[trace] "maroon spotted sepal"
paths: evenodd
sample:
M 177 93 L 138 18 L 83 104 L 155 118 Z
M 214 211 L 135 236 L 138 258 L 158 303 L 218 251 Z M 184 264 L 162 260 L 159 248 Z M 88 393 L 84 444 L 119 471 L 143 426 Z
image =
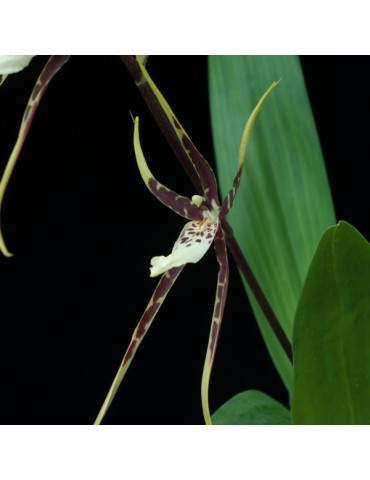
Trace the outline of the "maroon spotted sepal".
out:
M 219 215 L 220 219 L 224 218 L 228 213 L 232 207 L 234 202 L 237 191 L 239 187 L 243 168 L 242 165 L 238 170 L 237 174 L 234 179 L 233 181 L 233 185 L 228 194 L 224 200 L 220 208 Z
M 193 204 L 191 200 L 186 197 L 180 195 L 161 184 L 154 176 L 150 170 L 145 159 L 140 143 L 139 126 L 139 117 L 136 117 L 134 121 L 134 137 L 133 139 L 135 155 L 139 170 L 143 180 L 147 187 L 154 196 L 166 206 L 185 218 L 192 220 L 202 220 L 203 216 L 202 212 L 197 206 Z
M 5 191 L 20 153 L 30 128 L 41 99 L 53 77 L 68 60 L 70 56 L 51 56 L 42 71 L 34 87 L 23 116 L 21 125 L 16 143 L 12 151 L 0 182 L 0 209 L 2 203 Z M 4 255 L 9 256 L 13 255 L 8 250 L 3 239 L 1 231 L 0 232 L 0 248 Z
M 121 58 L 134 78 L 135 82 L 138 87 L 163 133 L 181 163 L 196 187 L 199 193 L 204 196 L 206 205 L 212 209 L 214 202 L 218 207 L 219 203 L 216 178 L 212 169 L 204 157 L 200 154 L 183 128 L 165 99 L 149 75 L 139 57 L 125 56 L 121 56 Z
M 184 266 L 172 268 L 172 269 L 163 274 L 152 296 L 150 301 L 135 330 L 118 371 L 94 424 L 100 424 L 106 413 L 134 357 L 140 344 L 152 323 L 159 309 L 163 303 L 168 293 L 184 267 Z
M 205 159 L 195 147 L 190 138 L 177 120 L 173 114 L 173 122 L 181 142 L 191 162 L 195 167 L 199 175 L 203 191 L 203 195 L 205 199 L 205 203 L 209 209 L 219 205 L 219 199 L 216 179 L 213 170 Z
M 65 55 L 63 56 L 57 56 L 55 55 L 50 57 L 42 71 L 35 85 L 25 111 L 22 121 L 22 125 L 21 130 L 23 127 L 22 133 L 25 138 L 27 134 L 41 99 L 47 88 L 50 82 L 55 75 L 68 60 L 70 56 Z
M 182 196 L 178 194 L 172 190 L 162 185 L 153 177 L 148 180 L 147 185 L 152 194 L 162 203 L 169 208 L 179 215 L 187 219 L 192 220 L 196 220 L 201 221 L 204 217 L 202 211 L 191 202 L 191 200 L 186 197 Z
M 226 301 L 229 277 L 229 267 L 225 240 L 221 224 L 219 225 L 214 241 L 217 260 L 219 264 L 219 269 L 217 281 L 216 295 L 209 339 L 203 371 L 201 390 L 202 408 L 206 424 L 211 424 L 211 420 L 209 408 L 208 394 L 210 377 L 215 355 L 219 335 Z
M 138 89 L 162 132 L 186 173 L 191 180 L 196 190 L 200 194 L 202 194 L 202 188 L 200 184 L 199 177 L 193 165 L 189 160 L 189 159 L 173 129 L 160 104 L 145 78 L 134 55 L 121 55 L 120 57 L 122 61 L 131 75 Z

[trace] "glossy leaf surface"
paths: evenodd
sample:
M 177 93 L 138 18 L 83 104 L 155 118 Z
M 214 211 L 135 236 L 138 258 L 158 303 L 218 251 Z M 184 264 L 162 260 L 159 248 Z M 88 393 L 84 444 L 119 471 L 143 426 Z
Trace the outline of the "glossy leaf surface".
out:
M 293 423 L 300 424 L 370 424 L 370 246 L 366 239 L 353 227 L 345 222 L 341 222 L 336 226 L 328 229 L 323 236 L 311 264 L 296 314 L 293 341 L 293 347 L 295 370 L 295 385 L 292 406 Z
M 286 425 L 290 424 L 290 413 L 288 409 L 278 402 L 262 392 L 255 390 L 248 390 L 233 397 L 218 409 L 212 416 L 212 420 L 213 424 L 224 425 Z

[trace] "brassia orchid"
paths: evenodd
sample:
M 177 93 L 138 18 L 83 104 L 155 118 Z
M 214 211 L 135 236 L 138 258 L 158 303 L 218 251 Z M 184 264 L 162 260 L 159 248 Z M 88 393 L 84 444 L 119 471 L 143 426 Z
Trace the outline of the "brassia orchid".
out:
M 68 60 L 70 56 L 51 56 L 44 67 L 33 89 L 25 110 L 16 142 L 9 158 L 0 182 L 0 212 L 6 189 L 21 151 L 25 140 L 27 136 L 33 120 L 41 99 L 53 77 Z M 0 85 L 4 82 L 8 74 L 13 74 L 27 67 L 33 56 L 19 56 L 7 55 L 5 56 L 0 56 Z M 12 256 L 5 243 L 1 228 L 0 229 L 0 251 L 6 256 Z
M 129 367 L 138 348 L 172 286 L 187 263 L 196 263 L 202 258 L 213 242 L 219 267 L 214 308 L 201 385 L 201 397 L 203 414 L 206 424 L 211 424 L 208 396 L 210 378 L 226 300 L 229 272 L 227 250 L 222 220 L 228 213 L 232 207 L 240 182 L 247 147 L 255 121 L 262 105 L 277 83 L 273 83 L 264 94 L 249 117 L 243 132 L 239 151 L 238 168 L 232 187 L 224 201 L 220 203 L 215 175 L 209 164 L 195 147 L 163 96 L 154 83 L 140 59 L 135 57 L 142 73 L 142 82 L 146 82 L 156 97 L 180 143 L 183 150 L 196 174 L 202 191 L 202 195 L 195 195 L 190 199 L 180 195 L 161 184 L 150 171 L 141 148 L 139 134 L 139 117 L 134 118 L 134 149 L 137 163 L 143 181 L 152 194 L 166 206 L 189 221 L 183 228 L 169 256 L 156 256 L 151 259 L 150 277 L 162 275 L 150 301 L 134 332 L 121 364 L 94 424 L 100 424 L 110 405 Z
M 291 359 L 291 345 L 280 325 L 239 247 L 225 218 L 232 207 L 240 182 L 247 147 L 257 115 L 263 103 L 277 83 L 273 83 L 262 97 L 253 111 L 245 126 L 241 140 L 237 172 L 231 189 L 224 201 L 220 203 L 215 175 L 208 163 L 197 150 L 184 130 L 161 93 L 150 77 L 144 65 L 146 57 L 121 56 L 162 131 L 194 185 L 197 192 L 191 199 L 179 195 L 158 182 L 149 169 L 140 144 L 139 133 L 139 118 L 134 118 L 134 150 L 140 173 L 148 189 L 165 205 L 188 220 L 175 243 L 171 253 L 166 256 L 157 256 L 152 258 L 150 272 L 151 277 L 162 275 L 151 299 L 135 330 L 118 371 L 96 420 L 95 424 L 100 424 L 112 401 L 122 381 L 139 346 L 172 286 L 187 263 L 196 263 L 202 258 L 213 242 L 219 267 L 215 302 L 201 386 L 202 409 L 206 423 L 211 423 L 208 401 L 209 382 L 225 305 L 228 283 L 228 263 L 226 243 L 248 283 L 260 306 L 287 355 Z M 34 87 L 24 113 L 17 139 L 9 158 L 0 183 L 0 213 L 5 192 L 41 99 L 53 77 L 70 58 L 66 56 L 51 56 L 44 67 Z M 8 75 L 18 72 L 27 66 L 33 56 L 0 56 L 0 86 Z M 6 246 L 0 227 L 0 250 L 7 257 L 13 256 Z

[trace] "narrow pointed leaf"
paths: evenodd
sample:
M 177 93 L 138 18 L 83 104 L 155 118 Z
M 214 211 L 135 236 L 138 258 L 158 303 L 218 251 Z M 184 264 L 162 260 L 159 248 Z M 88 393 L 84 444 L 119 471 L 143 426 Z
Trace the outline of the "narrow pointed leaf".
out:
M 218 425 L 290 425 L 290 411 L 284 406 L 264 393 L 256 390 L 249 390 L 238 394 L 233 397 L 220 407 L 212 416 L 212 423 Z
M 219 264 L 219 271 L 217 280 L 216 295 L 210 333 L 206 356 L 203 371 L 201 387 L 201 394 L 203 414 L 206 424 L 212 424 L 211 420 L 208 397 L 210 377 L 215 356 L 225 305 L 227 294 L 229 275 L 229 269 L 226 246 L 223 232 L 220 224 L 214 240 L 217 260 Z
M 3 200 L 6 189 L 11 176 L 20 153 L 32 123 L 34 117 L 42 97 L 46 90 L 50 82 L 54 76 L 67 61 L 70 56 L 51 56 L 42 71 L 34 87 L 23 116 L 22 121 L 17 140 L 10 156 L 2 177 L 0 183 L 0 214 Z M 0 227 L 0 249 L 5 256 L 12 256 L 12 255 L 7 248 Z
M 1 75 L 0 73 L 0 86 L 3 84 L 6 79 L 8 75 L 5 74 Z
M 152 194 L 165 205 L 180 215 L 188 219 L 195 220 L 203 220 L 203 212 L 186 197 L 181 196 L 163 185 L 157 180 L 149 169 L 140 145 L 139 128 L 139 117 L 136 117 L 134 123 L 134 146 L 135 154 L 140 173 L 145 184 Z
M 321 240 L 310 267 L 295 317 L 293 345 L 295 372 L 295 384 L 292 405 L 292 419 L 294 424 L 370 424 L 370 244 L 355 228 L 344 221 L 327 230 Z
M 250 142 L 239 191 L 232 210 L 227 217 L 243 252 L 287 336 L 291 341 L 294 313 L 309 264 L 321 235 L 325 228 L 335 223 L 334 212 L 320 147 L 298 58 L 293 56 L 210 56 L 209 61 L 211 114 L 219 182 L 222 194 L 226 195 L 234 178 L 240 140 L 246 119 L 263 92 L 273 80 L 283 79 L 261 111 Z M 272 358 L 287 388 L 291 390 L 293 375 L 292 365 L 272 331 L 253 296 L 249 294 L 253 309 Z
M 164 274 L 161 278 L 146 309 L 141 318 L 134 332 L 131 340 L 120 366 L 94 424 L 100 424 L 109 408 L 128 369 L 137 351 L 140 344 L 145 336 L 155 317 L 163 303 L 168 293 L 184 267 L 180 267 L 174 268 Z

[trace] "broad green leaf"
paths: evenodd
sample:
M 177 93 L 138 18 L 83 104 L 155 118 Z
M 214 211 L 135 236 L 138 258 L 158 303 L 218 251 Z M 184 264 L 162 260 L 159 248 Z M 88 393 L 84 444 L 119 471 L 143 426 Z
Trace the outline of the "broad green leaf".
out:
M 358 231 L 346 222 L 341 222 L 336 226 L 329 229 L 323 235 L 310 267 L 296 314 L 293 341 L 293 347 L 295 371 L 295 384 L 292 405 L 292 419 L 295 424 L 370 424 L 370 245 Z
M 333 207 L 321 151 L 298 57 L 292 56 L 210 56 L 209 61 L 209 72 L 211 115 L 218 175 L 222 195 L 226 195 L 237 169 L 238 149 L 245 122 L 263 92 L 271 82 L 283 79 L 265 103 L 256 124 L 248 149 L 241 185 L 232 210 L 228 217 L 242 250 L 289 339 L 292 338 L 294 312 L 308 267 L 323 231 L 335 222 Z M 287 388 L 291 391 L 293 376 L 292 366 L 250 292 L 248 293 L 260 328 L 274 362 Z
M 290 414 L 289 410 L 278 402 L 262 392 L 254 390 L 249 390 L 236 395 L 229 400 L 218 409 L 212 416 L 212 423 L 220 425 L 286 425 L 290 424 Z

